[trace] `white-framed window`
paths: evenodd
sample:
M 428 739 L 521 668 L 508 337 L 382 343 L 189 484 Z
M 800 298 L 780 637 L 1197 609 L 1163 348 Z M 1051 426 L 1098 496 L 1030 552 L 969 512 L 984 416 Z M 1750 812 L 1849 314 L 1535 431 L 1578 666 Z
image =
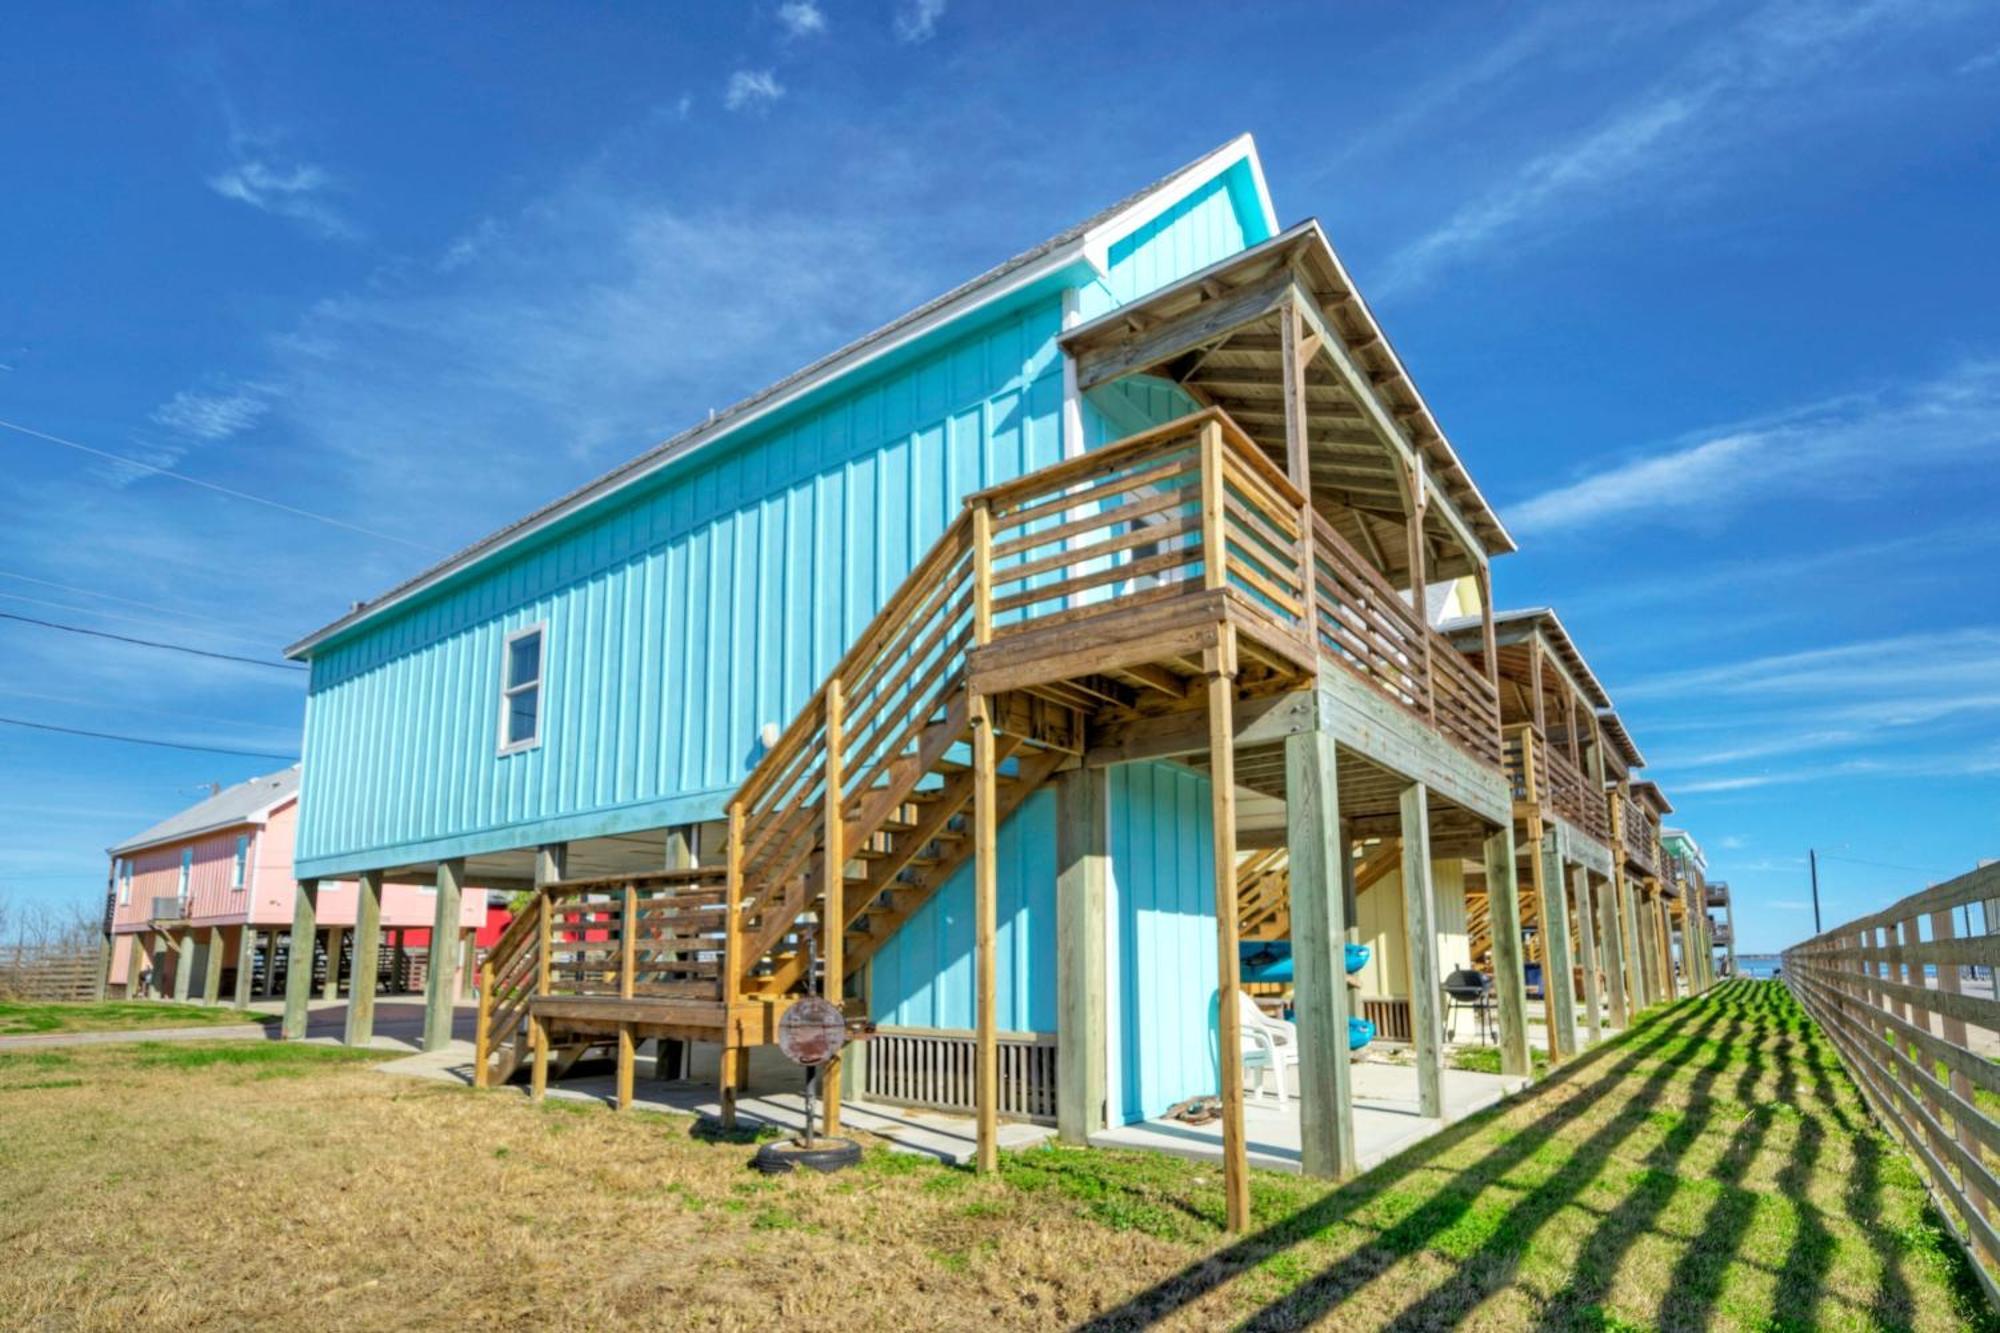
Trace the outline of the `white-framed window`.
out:
M 538 623 L 508 634 L 503 649 L 499 727 L 499 753 L 504 754 L 536 747 L 541 739 L 539 722 L 542 702 L 545 655 L 546 623 Z
M 120 858 L 115 866 L 118 885 L 118 901 L 121 906 L 129 905 L 132 880 L 132 862 L 126 858 Z
M 236 836 L 234 856 L 231 874 L 231 889 L 240 891 L 245 887 L 250 837 L 246 834 L 240 834 Z
M 193 849 L 189 847 L 182 850 L 177 891 L 179 897 L 184 901 L 187 897 L 189 892 L 193 859 Z

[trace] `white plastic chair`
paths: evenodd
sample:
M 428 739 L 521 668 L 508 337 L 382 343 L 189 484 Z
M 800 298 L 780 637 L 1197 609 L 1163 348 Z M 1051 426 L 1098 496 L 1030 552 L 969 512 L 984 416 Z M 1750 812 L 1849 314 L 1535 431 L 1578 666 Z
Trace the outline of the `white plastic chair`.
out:
M 1299 1064 L 1299 1049 L 1296 1028 L 1293 1023 L 1266 1015 L 1250 996 L 1239 990 L 1239 1024 L 1242 1042 L 1242 1062 L 1245 1075 L 1257 1071 L 1256 1090 L 1259 1095 L 1272 1094 L 1276 1104 L 1283 1105 L 1288 1096 L 1286 1070 Z

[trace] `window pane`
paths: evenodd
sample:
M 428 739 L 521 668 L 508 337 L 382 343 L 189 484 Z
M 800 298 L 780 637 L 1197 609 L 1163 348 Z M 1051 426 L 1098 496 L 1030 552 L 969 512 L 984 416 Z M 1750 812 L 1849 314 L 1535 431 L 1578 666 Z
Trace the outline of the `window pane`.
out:
M 507 674 L 507 686 L 511 688 L 538 682 L 541 645 L 541 633 L 537 632 L 514 640 L 510 645 Z
M 539 689 L 533 686 L 510 696 L 508 700 L 507 721 L 507 744 L 513 744 L 535 739 Z

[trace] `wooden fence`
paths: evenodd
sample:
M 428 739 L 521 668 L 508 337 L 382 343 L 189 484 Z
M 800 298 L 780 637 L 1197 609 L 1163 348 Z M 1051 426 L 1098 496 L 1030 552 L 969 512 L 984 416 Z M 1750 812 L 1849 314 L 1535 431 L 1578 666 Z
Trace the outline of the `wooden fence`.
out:
M 2000 898 L 2000 864 L 1994 864 L 1905 898 L 1882 912 L 1837 927 L 1783 953 L 1782 973 L 1798 1000 L 1831 1039 L 1880 1120 L 1905 1145 L 1943 1213 L 1968 1251 L 1990 1298 L 2000 1305 L 2000 1231 L 1996 1231 L 1996 1209 L 2000 1207 L 2000 1125 L 1989 1111 L 2000 1098 L 2000 1068 L 1988 1056 L 2000 1052 L 2000 1008 L 1989 979 L 1969 988 L 1963 968 L 2000 968 L 2000 934 L 1958 935 L 1953 913 L 1964 906 Z
M 98 998 L 103 965 L 96 951 L 50 951 L 18 949 L 0 950 L 0 1000 L 65 1001 L 86 1001 Z

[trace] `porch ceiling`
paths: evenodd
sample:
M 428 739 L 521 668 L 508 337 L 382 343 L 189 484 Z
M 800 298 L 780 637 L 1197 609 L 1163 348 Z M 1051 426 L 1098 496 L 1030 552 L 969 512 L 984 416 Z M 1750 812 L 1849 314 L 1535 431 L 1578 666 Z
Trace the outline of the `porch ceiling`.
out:
M 1314 221 L 1307 221 L 1264 243 L 1074 330 L 1061 340 L 1078 364 L 1079 383 L 1086 389 L 1134 373 L 1173 380 L 1199 402 L 1226 410 L 1281 467 L 1285 464 L 1284 306 L 1296 298 L 1309 323 L 1329 333 L 1304 368 L 1308 461 L 1315 509 L 1394 577 L 1406 577 L 1404 459 L 1420 458 L 1434 494 L 1424 533 L 1433 578 L 1471 573 L 1490 555 L 1514 550 L 1514 544 L 1475 486 Z

